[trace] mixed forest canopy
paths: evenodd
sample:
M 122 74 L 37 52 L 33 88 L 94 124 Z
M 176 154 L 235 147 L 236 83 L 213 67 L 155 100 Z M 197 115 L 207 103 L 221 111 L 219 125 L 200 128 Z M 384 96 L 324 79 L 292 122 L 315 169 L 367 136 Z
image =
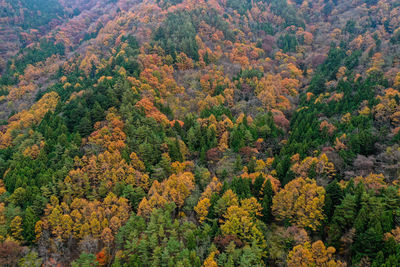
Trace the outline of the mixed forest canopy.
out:
M 339 266 L 400 266 L 400 2 L 395 0 L 36 0 L 2 0 L 0 4 L 0 266 L 113 266 L 229 267 L 238 266 Z

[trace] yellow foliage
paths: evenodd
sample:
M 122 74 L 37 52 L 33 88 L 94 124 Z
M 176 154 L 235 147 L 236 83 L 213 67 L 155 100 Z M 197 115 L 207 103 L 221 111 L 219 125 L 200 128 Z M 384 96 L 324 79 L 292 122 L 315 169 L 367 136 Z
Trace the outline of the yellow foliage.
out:
M 23 240 L 22 231 L 23 233 L 22 222 L 22 218 L 19 216 L 15 216 L 12 221 L 11 220 L 10 226 L 12 237 L 19 241 Z
M 262 244 L 264 241 L 262 232 L 258 228 L 256 224 L 256 216 L 260 214 L 262 208 L 255 198 L 245 199 L 241 201 L 241 206 L 233 205 L 229 207 L 224 215 L 224 220 L 222 220 L 221 230 L 224 235 L 234 235 L 241 239 L 241 240 L 251 242 L 255 240 L 257 243 Z
M 217 193 L 221 190 L 222 186 L 221 182 L 219 181 L 217 177 L 213 177 L 211 181 L 207 186 L 203 193 L 202 194 L 200 198 L 200 200 L 204 198 L 211 198 L 211 196 L 213 193 Z
M 317 157 L 306 157 L 301 163 L 297 154 L 292 157 L 292 161 L 294 163 L 291 169 L 297 176 L 303 177 L 307 177 L 311 169 L 316 173 L 317 177 L 325 176 L 331 179 L 335 176 L 335 169 L 333 163 L 329 161 L 325 153 L 324 153 Z
M 208 209 L 211 205 L 210 200 L 207 198 L 203 198 L 203 199 L 199 201 L 197 205 L 194 207 L 194 211 L 196 212 L 199 219 L 199 222 L 202 223 L 206 218 L 208 214 Z
M 390 238 L 394 238 L 394 240 L 398 243 L 400 243 L 400 227 L 398 226 L 394 229 L 390 231 L 392 232 L 386 233 L 385 234 L 385 240 L 388 240 Z
M 331 247 L 326 248 L 324 244 L 321 240 L 319 240 L 310 245 L 309 241 L 304 243 L 305 244 L 295 246 L 289 253 L 287 263 L 288 267 L 307 267 L 311 266 L 322 267 L 341 267 L 347 266 L 343 263 L 335 260 L 333 256 L 335 252 L 335 248 Z
M 217 252 L 213 251 L 215 252 L 211 252 L 210 254 L 205 260 L 203 264 L 203 267 L 218 267 L 218 265 L 215 260 L 214 258 Z
M 154 181 L 150 189 L 148 198 L 144 198 L 141 202 L 138 209 L 138 214 L 146 216 L 150 214 L 153 209 L 162 207 L 169 202 L 174 202 L 180 209 L 183 205 L 185 200 L 190 194 L 194 188 L 194 175 L 190 172 L 185 172 L 178 174 L 172 174 L 169 178 L 165 180 L 161 183 Z
M 36 223 L 35 230 L 37 238 L 41 237 L 43 231 L 49 231 L 51 238 L 57 238 L 65 241 L 72 237 L 78 240 L 90 235 L 94 237 L 100 237 L 105 228 L 108 228 L 108 221 L 114 222 L 112 235 L 115 235 L 119 229 L 115 227 L 115 224 L 122 225 L 129 217 L 130 206 L 127 199 L 118 197 L 112 193 L 109 193 L 102 202 L 97 200 L 90 201 L 82 198 L 75 198 L 69 206 L 65 201 L 58 205 L 58 201 L 54 201 L 46 207 L 44 217 Z
M 4 133 L 0 133 L 0 148 L 3 149 L 11 145 L 12 141 L 12 132 L 21 130 L 29 127 L 40 122 L 47 112 L 54 111 L 59 100 L 59 95 L 55 92 L 46 93 L 46 94 L 28 110 L 24 110 L 11 117 Z
M 400 88 L 400 72 L 398 72 L 395 78 L 394 82 L 394 86 L 398 88 Z
M 374 174 L 372 173 L 365 177 L 359 176 L 354 179 L 354 181 L 356 185 L 361 182 L 367 189 L 371 189 L 377 191 L 378 191 L 381 189 L 387 188 L 387 183 L 385 182 L 385 178 L 383 174 Z
M 287 220 L 301 227 L 309 228 L 316 231 L 324 218 L 323 210 L 325 198 L 325 189 L 322 187 L 316 184 L 315 180 L 300 177 L 290 182 L 277 194 L 273 198 L 273 204 L 272 209 L 273 213 L 278 220 Z
M 359 112 L 360 115 L 365 116 L 369 116 L 371 112 L 370 108 L 367 106 L 365 107 L 361 110 Z

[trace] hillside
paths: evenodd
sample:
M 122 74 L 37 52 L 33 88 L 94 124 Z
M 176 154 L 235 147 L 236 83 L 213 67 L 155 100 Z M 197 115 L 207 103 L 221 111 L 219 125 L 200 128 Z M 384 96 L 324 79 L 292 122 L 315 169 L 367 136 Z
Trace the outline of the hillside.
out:
M 254 266 L 400 266 L 400 3 L 395 0 L 262 0 L 258 1 L 220 0 L 36 0 L 1 0 L 0 8 L 0 266 Z

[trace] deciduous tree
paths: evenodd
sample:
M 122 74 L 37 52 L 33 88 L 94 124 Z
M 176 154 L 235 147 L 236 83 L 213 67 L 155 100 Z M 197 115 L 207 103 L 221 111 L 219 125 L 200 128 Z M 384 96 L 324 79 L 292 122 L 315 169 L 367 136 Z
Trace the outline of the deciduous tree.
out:
M 275 217 L 280 221 L 287 220 L 297 225 L 315 230 L 320 226 L 324 217 L 323 211 L 325 196 L 325 192 L 324 188 L 316 184 L 315 180 L 300 177 L 290 182 L 273 197 L 273 203 L 272 210 Z

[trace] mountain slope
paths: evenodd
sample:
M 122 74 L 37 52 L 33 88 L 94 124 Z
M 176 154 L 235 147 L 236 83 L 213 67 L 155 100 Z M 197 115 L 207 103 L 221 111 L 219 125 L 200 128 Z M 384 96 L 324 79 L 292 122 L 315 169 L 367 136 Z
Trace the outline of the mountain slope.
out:
M 202 1 L 132 0 L 67 1 L 44 0 L 33 3 L 24 1 L 3 1 L 0 40 L 3 61 L 0 82 L 0 118 L 2 122 L 0 137 L 0 263 L 54 266 L 301 266 L 365 266 L 400 265 L 399 225 L 400 57 L 400 5 L 394 0 L 364 1 L 290 1 L 272 0 L 256 1 L 218 0 Z

